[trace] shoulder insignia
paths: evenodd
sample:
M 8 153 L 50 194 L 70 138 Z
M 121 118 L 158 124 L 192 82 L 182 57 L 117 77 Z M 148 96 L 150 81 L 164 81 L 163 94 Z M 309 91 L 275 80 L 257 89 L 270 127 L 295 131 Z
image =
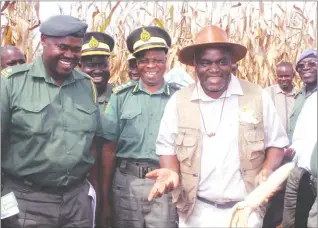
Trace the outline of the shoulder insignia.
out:
M 118 86 L 113 89 L 113 93 L 116 94 L 117 94 L 128 89 L 129 88 L 130 88 L 136 85 L 137 82 L 128 81 L 128 82 Z
M 4 77 L 8 78 L 9 77 L 15 74 L 20 72 L 27 71 L 30 69 L 30 64 L 21 64 L 23 65 L 19 65 L 12 67 L 8 67 L 2 70 L 1 72 L 1 76 Z

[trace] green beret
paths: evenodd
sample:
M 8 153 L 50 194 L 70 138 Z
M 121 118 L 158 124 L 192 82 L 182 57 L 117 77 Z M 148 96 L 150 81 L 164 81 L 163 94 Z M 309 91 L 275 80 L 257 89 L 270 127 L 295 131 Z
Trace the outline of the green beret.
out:
M 132 32 L 127 38 L 127 47 L 130 53 L 135 54 L 141 51 L 146 50 L 157 48 L 162 48 L 166 50 L 171 46 L 171 39 L 167 31 L 156 26 L 146 26 L 137 29 Z
M 107 56 L 111 55 L 115 43 L 113 38 L 107 34 L 100 32 L 89 32 L 85 34 L 84 39 L 84 43 L 82 47 L 82 49 L 81 56 L 96 55 L 107 55 Z
M 58 16 L 53 16 L 49 18 L 43 23 L 41 25 L 39 31 L 44 35 L 55 37 L 61 37 L 70 36 L 79 37 L 83 37 L 86 32 L 88 25 L 84 22 L 80 21 L 79 19 L 69 15 L 56 15 Z

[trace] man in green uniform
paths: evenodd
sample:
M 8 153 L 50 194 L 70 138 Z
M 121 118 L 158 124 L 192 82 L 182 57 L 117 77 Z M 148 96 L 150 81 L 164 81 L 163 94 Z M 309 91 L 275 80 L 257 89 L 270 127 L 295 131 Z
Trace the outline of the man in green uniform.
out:
M 308 49 L 301 54 L 296 64 L 296 70 L 299 74 L 301 78 L 304 83 L 304 87 L 300 91 L 295 97 L 296 100 L 294 108 L 293 113 L 290 118 L 290 126 L 289 133 L 290 141 L 292 144 L 292 139 L 296 124 L 297 120 L 302 109 L 305 103 L 307 98 L 310 97 L 313 92 L 317 91 L 317 65 L 318 61 L 317 54 L 317 50 L 313 49 Z
M 100 114 L 97 103 L 97 93 L 93 81 L 88 75 L 74 70 L 80 59 L 83 37 L 87 28 L 87 24 L 74 17 L 66 15 L 52 16 L 40 26 L 41 38 L 43 53 L 33 63 L 7 68 L 1 72 L 1 141 L 2 155 L 1 160 L 2 170 L 2 196 L 12 192 L 17 200 L 19 212 L 15 215 L 2 220 L 4 227 L 62 227 L 93 227 L 95 204 L 95 191 L 86 178 L 94 162 L 94 138 L 101 134 L 100 123 Z M 14 203 L 14 196 L 10 199 Z
M 113 86 L 107 82 L 110 80 L 109 57 L 114 47 L 114 41 L 112 37 L 104 33 L 98 32 L 90 32 L 85 34 L 84 39 L 84 43 L 82 47 L 81 58 L 81 71 L 87 74 L 92 77 L 96 86 L 98 95 L 97 101 L 99 106 L 100 111 L 102 116 L 105 110 L 107 104 L 112 93 Z M 101 185 L 102 181 L 101 162 L 101 152 L 103 144 L 103 140 L 97 140 L 97 146 L 96 162 L 95 164 L 97 173 L 90 173 L 94 178 L 95 176 L 97 181 L 93 184 L 97 194 L 96 226 L 100 226 L 101 208 L 102 196 L 101 191 L 102 193 Z
M 128 75 L 131 81 L 132 80 L 138 81 L 140 78 L 140 76 L 138 70 L 136 59 L 134 56 L 135 55 L 130 54 L 128 57 Z
M 140 77 L 139 81 L 131 81 L 115 88 L 105 111 L 105 116 L 103 120 L 103 129 L 104 136 L 107 141 L 104 145 L 102 156 L 104 178 L 103 185 L 104 193 L 110 191 L 112 199 L 115 202 L 112 209 L 113 228 L 124 227 L 177 227 L 177 220 L 176 208 L 173 206 L 170 194 L 151 202 L 147 201 L 148 194 L 153 184 L 153 180 L 145 179 L 146 173 L 159 167 L 159 159 L 155 152 L 155 143 L 159 128 L 160 121 L 164 111 L 165 106 L 167 102 L 176 89 L 164 81 L 164 74 L 166 70 L 166 54 L 171 44 L 171 39 L 168 33 L 164 30 L 158 27 L 149 26 L 136 29 L 127 37 L 127 46 L 129 51 L 134 54 L 137 60 L 137 64 Z M 112 187 L 110 189 L 110 182 L 113 171 L 112 167 L 116 167 L 112 183 Z M 108 200 L 104 198 L 103 206 L 108 204 Z

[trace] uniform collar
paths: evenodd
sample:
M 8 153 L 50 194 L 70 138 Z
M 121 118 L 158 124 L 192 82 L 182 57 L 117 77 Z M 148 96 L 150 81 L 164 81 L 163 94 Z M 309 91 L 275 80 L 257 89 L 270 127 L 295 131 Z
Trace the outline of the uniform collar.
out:
M 170 87 L 168 83 L 164 81 L 164 82 L 162 86 L 159 90 L 152 94 L 161 94 L 163 93 L 167 95 L 168 96 L 172 95 L 171 94 L 171 90 Z M 143 92 L 148 94 L 150 93 L 146 91 L 141 80 L 139 80 L 136 85 L 135 85 L 133 90 L 132 93 L 133 93 Z
M 283 94 L 295 96 L 297 94 L 297 90 L 295 86 L 294 85 L 292 91 L 290 91 L 290 92 L 286 94 L 281 88 L 279 85 L 280 84 L 276 84 L 275 86 L 276 94 L 282 93 Z
M 238 79 L 232 74 L 231 73 L 231 78 L 230 82 L 228 86 L 227 92 L 224 91 L 222 95 L 219 97 L 221 98 L 225 97 L 225 93 L 226 93 L 226 97 L 230 97 L 232 95 L 244 95 L 244 94 Z M 191 100 L 211 101 L 213 101 L 217 100 L 210 97 L 205 93 L 202 87 L 200 82 L 198 81 L 192 95 Z
M 46 70 L 42 60 L 42 56 L 38 56 L 32 65 L 29 71 L 29 75 L 33 76 L 31 77 L 44 78 L 47 83 L 56 84 L 55 80 L 51 77 L 48 74 Z M 71 75 L 64 80 L 63 85 L 71 84 L 72 83 L 76 81 L 74 80 L 83 79 L 84 77 L 84 76 L 78 73 L 77 75 L 75 72 L 75 70 L 73 70 Z
M 111 95 L 112 93 L 112 86 L 109 84 L 107 84 L 106 90 L 99 96 L 98 97 L 98 103 L 108 103 Z

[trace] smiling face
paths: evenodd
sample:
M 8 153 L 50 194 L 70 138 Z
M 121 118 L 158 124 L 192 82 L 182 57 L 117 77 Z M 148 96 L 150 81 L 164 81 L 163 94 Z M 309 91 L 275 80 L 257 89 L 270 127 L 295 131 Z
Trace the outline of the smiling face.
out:
M 292 65 L 280 65 L 282 66 L 278 66 L 276 70 L 277 77 L 277 81 L 280 87 L 283 91 L 287 91 L 293 88 L 292 82 L 293 78 L 293 70 Z
M 317 63 L 318 59 L 314 57 L 308 57 L 310 58 L 306 58 L 299 62 L 297 66 L 296 65 L 296 69 L 304 83 L 306 83 L 306 85 L 313 85 L 317 83 Z
M 229 49 L 223 48 L 205 48 L 196 52 L 196 58 L 195 60 L 196 64 L 195 68 L 202 87 L 205 93 L 209 96 L 216 98 L 220 96 L 226 89 L 230 81 L 231 75 L 232 65 L 230 53 Z
M 81 62 L 81 71 L 91 76 L 92 77 L 97 88 L 104 87 L 106 86 L 110 77 L 109 65 L 108 56 L 104 55 L 93 55 L 89 56 L 86 56 L 82 57 Z
M 164 77 L 163 77 L 166 70 L 166 54 L 164 50 L 162 49 L 150 49 L 152 50 L 147 50 L 142 52 L 137 56 L 136 57 L 138 70 L 140 74 L 140 77 L 143 83 L 144 83 L 148 86 L 157 86 L 163 83 Z
M 1 68 L 6 68 L 6 67 L 18 65 L 26 63 L 26 59 L 24 54 L 18 48 L 14 47 L 10 48 L 4 48 L 4 49 L 1 53 Z
M 65 77 L 69 76 L 74 68 L 78 65 L 80 58 L 80 54 L 83 43 L 83 38 L 73 37 L 74 36 L 60 37 L 49 37 L 42 35 L 41 37 L 41 41 L 43 48 L 43 54 L 42 56 L 43 62 L 49 74 L 53 77 Z

